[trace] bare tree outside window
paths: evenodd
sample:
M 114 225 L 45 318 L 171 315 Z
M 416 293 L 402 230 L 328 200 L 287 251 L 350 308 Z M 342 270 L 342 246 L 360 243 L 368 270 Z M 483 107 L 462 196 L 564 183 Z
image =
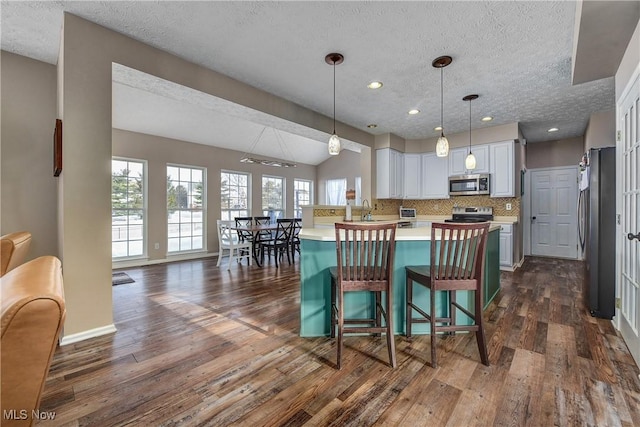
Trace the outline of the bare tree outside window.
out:
M 274 222 L 280 218 L 284 218 L 285 214 L 284 192 L 285 184 L 284 178 L 264 175 L 262 178 L 262 209 L 263 215 L 270 217 L 272 222 Z
M 226 171 L 221 171 L 221 220 L 232 220 L 236 217 L 243 217 L 250 216 L 249 196 L 250 192 L 249 184 L 250 182 L 250 175 L 245 173 Z

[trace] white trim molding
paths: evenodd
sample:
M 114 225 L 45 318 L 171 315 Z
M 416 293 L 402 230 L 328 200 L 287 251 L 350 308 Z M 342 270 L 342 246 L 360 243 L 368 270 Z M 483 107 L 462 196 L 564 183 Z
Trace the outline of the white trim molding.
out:
M 108 334 L 115 333 L 117 330 L 114 324 L 110 324 L 102 327 L 92 329 L 63 337 L 60 341 L 60 346 L 71 344 L 93 338 Z

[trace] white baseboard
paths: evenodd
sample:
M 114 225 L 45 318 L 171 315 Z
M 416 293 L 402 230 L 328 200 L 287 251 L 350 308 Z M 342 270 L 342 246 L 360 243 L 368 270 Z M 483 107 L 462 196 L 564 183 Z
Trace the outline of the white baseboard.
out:
M 115 333 L 117 330 L 114 324 L 110 324 L 105 326 L 65 336 L 60 340 L 60 345 L 62 346 L 75 343 L 81 341 L 92 338 L 113 333 Z
M 212 253 L 192 253 L 177 255 L 175 255 L 165 258 L 151 260 L 143 258 L 137 259 L 127 260 L 112 262 L 112 269 L 130 268 L 144 266 L 167 263 L 177 261 L 192 260 L 213 257 L 218 256 L 218 252 L 214 252 Z

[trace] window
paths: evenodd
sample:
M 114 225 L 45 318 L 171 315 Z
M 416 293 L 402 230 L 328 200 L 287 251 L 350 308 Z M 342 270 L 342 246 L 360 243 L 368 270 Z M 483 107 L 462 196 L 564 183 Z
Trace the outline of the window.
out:
M 361 188 L 362 186 L 362 182 L 361 177 L 355 177 L 355 193 L 356 191 L 355 205 L 361 205 L 362 203 L 362 192 Z
M 326 200 L 328 205 L 346 205 L 346 189 L 347 180 L 343 178 L 341 179 L 330 179 L 326 181 Z
M 284 190 L 285 182 L 284 178 L 264 175 L 262 178 L 262 209 L 263 215 L 270 217 L 273 223 L 277 219 L 284 218 L 285 211 L 284 210 Z
M 250 174 L 226 171 L 221 171 L 221 220 L 232 220 L 236 217 L 245 217 L 249 216 L 250 208 L 249 201 L 250 187 L 249 189 L 250 178 Z
M 188 251 L 204 250 L 204 227 L 206 191 L 204 186 L 205 170 L 200 168 L 167 165 L 167 198 L 168 220 L 168 252 L 172 253 Z
M 140 257 L 145 255 L 145 230 L 146 208 L 145 195 L 146 191 L 145 178 L 146 162 L 114 158 L 112 162 L 112 258 Z
M 313 197 L 312 190 L 312 181 L 300 179 L 294 179 L 294 214 L 296 218 L 302 218 L 302 206 L 310 205 Z

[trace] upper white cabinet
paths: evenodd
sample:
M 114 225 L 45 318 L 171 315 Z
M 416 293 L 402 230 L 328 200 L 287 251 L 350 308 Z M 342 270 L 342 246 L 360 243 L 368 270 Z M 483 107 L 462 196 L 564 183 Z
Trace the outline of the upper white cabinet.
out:
M 515 180 L 514 157 L 514 141 L 506 141 L 504 142 L 489 144 L 489 161 L 491 177 L 491 197 L 514 197 L 515 193 L 514 178 Z
M 476 168 L 469 170 L 465 168 L 465 161 L 469 151 L 469 147 L 452 149 L 449 153 L 449 175 L 458 175 L 482 173 L 489 173 L 490 171 L 489 164 L 490 166 L 489 155 L 489 145 L 478 145 L 476 146 L 471 146 L 471 150 L 476 158 Z
M 449 175 L 462 175 L 467 173 L 465 167 L 465 160 L 467 153 L 467 148 L 457 148 L 455 149 L 451 149 L 448 156 L 449 162 Z
M 404 199 L 419 199 L 421 196 L 421 154 L 405 153 L 404 156 L 404 166 L 403 170 L 404 174 Z
M 449 159 L 445 157 L 439 157 L 434 153 L 425 153 L 421 155 L 422 170 L 421 189 L 420 198 L 427 199 L 444 199 L 449 198 L 448 190 L 449 164 Z
M 378 199 L 403 198 L 404 163 L 403 153 L 387 148 L 376 150 L 376 165 L 377 169 L 376 178 L 376 194 Z

